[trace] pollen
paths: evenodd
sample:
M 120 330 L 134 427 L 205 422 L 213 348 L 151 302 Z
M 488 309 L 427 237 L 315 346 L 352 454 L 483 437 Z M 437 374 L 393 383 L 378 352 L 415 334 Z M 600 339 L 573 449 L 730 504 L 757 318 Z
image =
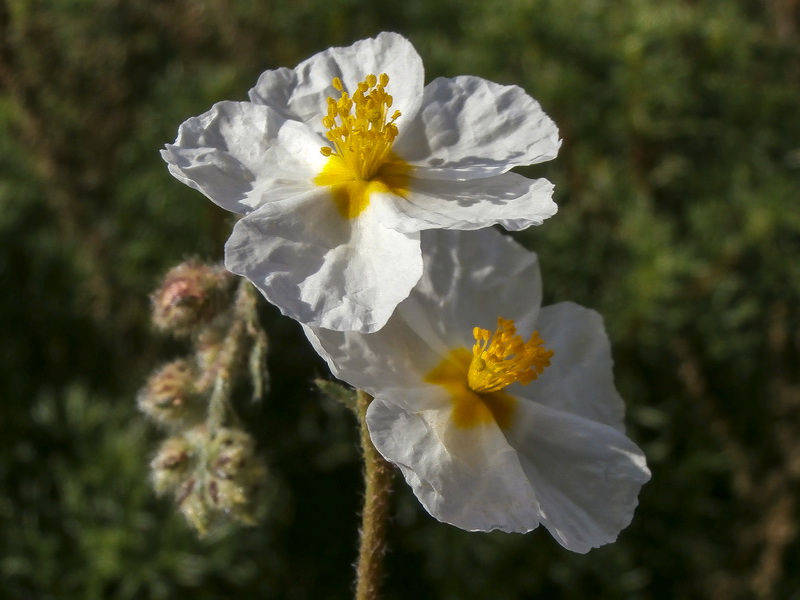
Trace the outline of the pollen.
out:
M 333 146 L 322 146 L 321 154 L 329 159 L 312 181 L 317 185 L 329 188 L 333 202 L 339 214 L 346 219 L 355 219 L 368 207 L 373 194 L 387 193 L 404 198 L 408 197 L 411 166 L 392 151 L 392 145 L 399 132 L 395 122 L 402 114 L 398 111 L 390 112 L 394 99 L 385 91 L 390 77 L 384 73 L 379 76 L 373 74 L 367 75 L 364 81 L 358 83 L 351 97 L 340 78 L 334 77 L 331 84 L 340 96 L 338 100 L 328 96 L 326 103 L 326 113 L 321 122 L 327 130 L 326 136 Z
M 485 329 L 474 327 L 473 334 L 476 341 L 472 349 L 472 357 L 467 376 L 469 388 L 478 393 L 496 392 L 515 382 L 525 385 L 536 379 L 550 363 L 553 351 L 545 348 L 543 342 L 536 331 L 526 343 L 517 333 L 513 320 L 507 320 L 499 317 L 497 330 L 492 333 Z
M 394 122 L 401 116 L 400 110 L 389 114 L 394 99 L 385 91 L 390 79 L 384 72 L 379 77 L 373 74 L 368 75 L 364 81 L 358 83 L 352 96 L 345 90 L 342 81 L 336 76 L 332 82 L 334 89 L 340 93 L 339 100 L 327 97 L 327 113 L 321 121 L 327 130 L 326 136 L 334 147 L 325 146 L 320 149 L 324 156 L 335 155 L 341 157 L 351 172 L 361 181 L 368 181 L 376 175 L 390 153 L 392 145 L 398 134 L 398 129 Z
M 536 331 L 527 343 L 518 335 L 513 321 L 499 317 L 498 329 L 493 333 L 475 326 L 473 333 L 476 342 L 472 350 L 462 347 L 453 349 L 425 376 L 424 381 L 443 387 L 447 391 L 451 404 L 451 422 L 460 429 L 470 429 L 492 423 L 505 430 L 512 426 L 518 400 L 503 390 L 506 386 L 518 381 L 525 385 L 536 379 L 550 363 L 553 352 L 546 347 Z
M 503 430 L 508 429 L 513 423 L 517 402 L 516 398 L 502 391 L 485 393 L 478 393 L 468 387 L 467 376 L 473 353 L 467 348 L 455 348 L 445 356 L 442 361 L 427 374 L 424 381 L 443 387 L 446 391 L 451 403 L 450 421 L 459 429 L 470 429 L 494 423 Z

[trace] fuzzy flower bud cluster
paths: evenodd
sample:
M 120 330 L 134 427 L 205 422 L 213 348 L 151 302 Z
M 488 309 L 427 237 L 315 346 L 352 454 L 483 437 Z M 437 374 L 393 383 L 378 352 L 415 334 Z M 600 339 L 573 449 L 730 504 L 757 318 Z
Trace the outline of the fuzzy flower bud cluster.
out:
M 150 464 L 155 491 L 160 495 L 173 494 L 177 505 L 188 521 L 200 532 L 206 531 L 210 523 L 223 514 L 230 515 L 245 524 L 255 524 L 258 494 L 266 479 L 266 470 L 256 453 L 255 442 L 251 435 L 238 428 L 220 428 L 213 433 L 203 424 L 166 439 Z
M 255 394 L 260 397 L 265 386 L 266 337 L 258 322 L 254 295 L 248 283 L 240 281 L 222 268 L 190 260 L 175 267 L 166 274 L 164 282 L 152 296 L 153 322 L 160 329 L 191 340 L 193 350 L 188 356 L 168 362 L 155 370 L 139 394 L 138 405 L 144 414 L 169 432 L 150 464 L 152 482 L 157 495 L 171 494 L 189 523 L 202 535 L 225 516 L 246 524 L 254 524 L 259 493 L 266 479 L 266 470 L 257 455 L 255 441 L 243 428 L 232 405 L 231 392 L 240 379 L 250 377 Z

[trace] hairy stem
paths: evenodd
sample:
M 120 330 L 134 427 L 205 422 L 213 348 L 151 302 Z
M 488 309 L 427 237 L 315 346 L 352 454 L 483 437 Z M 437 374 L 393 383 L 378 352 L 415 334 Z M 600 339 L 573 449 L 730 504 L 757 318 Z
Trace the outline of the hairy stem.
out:
M 366 423 L 366 410 L 373 397 L 359 389 L 357 393 L 357 415 L 359 420 L 361 441 L 365 466 L 364 470 L 366 487 L 362 516 L 361 537 L 357 569 L 356 592 L 356 600 L 377 600 L 382 576 L 383 560 L 386 548 L 386 535 L 388 520 L 392 473 L 391 467 L 376 450 L 370 438 Z

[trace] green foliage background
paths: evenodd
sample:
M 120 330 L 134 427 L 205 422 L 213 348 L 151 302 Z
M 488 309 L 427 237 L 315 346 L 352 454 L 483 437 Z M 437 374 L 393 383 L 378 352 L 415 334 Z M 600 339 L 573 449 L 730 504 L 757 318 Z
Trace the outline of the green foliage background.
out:
M 265 305 L 262 317 L 271 339 L 272 392 L 262 404 L 248 409 L 272 474 L 265 519 L 260 528 L 224 530 L 199 541 L 166 501 L 153 499 L 146 469 L 158 435 L 135 410 L 135 393 L 151 370 L 183 349 L 149 329 L 147 296 L 168 268 L 191 254 L 218 261 L 233 220 L 201 196 L 170 177 L 158 153 L 184 119 L 223 99 L 244 99 L 262 70 L 294 64 L 320 50 L 393 29 L 411 38 L 426 63 L 427 79 L 467 73 L 522 86 L 556 119 L 564 141 L 559 159 L 525 172 L 555 181 L 559 215 L 521 238 L 541 255 L 547 301 L 575 300 L 604 314 L 614 348 L 618 386 L 628 402 L 629 434 L 645 448 L 653 473 L 632 523 L 616 543 L 582 556 L 563 551 L 543 530 L 528 535 L 470 534 L 433 521 L 398 480 L 385 598 L 485 599 L 546 598 L 800 598 L 798 478 L 800 474 L 800 213 L 797 202 L 800 185 L 800 7 L 795 0 L 615 0 L 407 0 L 403 3 L 242 0 L 0 0 L 0 464 L 0 597 L 12 599 L 349 598 L 361 488 L 355 430 L 350 414 L 312 390 L 312 377 L 326 373 L 293 324 Z

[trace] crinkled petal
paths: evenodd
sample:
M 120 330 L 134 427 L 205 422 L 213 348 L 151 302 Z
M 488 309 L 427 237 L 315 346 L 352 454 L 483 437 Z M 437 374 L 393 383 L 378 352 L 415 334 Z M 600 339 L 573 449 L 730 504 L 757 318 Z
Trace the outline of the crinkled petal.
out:
M 305 121 L 291 108 L 291 100 L 299 79 L 297 70 L 284 67 L 273 70 L 267 70 L 260 75 L 255 87 L 248 91 L 248 95 L 251 101 L 256 104 L 268 106 L 287 119 Z M 318 107 L 316 112 L 321 113 L 322 109 Z
M 385 226 L 399 231 L 410 232 L 436 228 L 472 230 L 499 224 L 510 230 L 520 230 L 532 225 L 538 225 L 557 212 L 557 207 L 552 200 L 553 185 L 545 179 L 531 180 L 514 173 L 508 173 L 494 177 L 464 181 L 449 181 L 412 179 L 407 198 L 386 194 L 379 205 L 378 218 Z
M 320 331 L 313 327 L 309 338 L 337 377 L 371 393 L 386 386 L 399 387 L 421 380 L 451 350 L 458 347 L 471 348 L 474 343 L 473 328 L 477 326 L 492 330 L 497 327 L 497 317 L 513 318 L 521 332 L 531 332 L 538 314 L 541 298 L 541 278 L 536 254 L 525 249 L 508 236 L 491 229 L 466 232 L 438 230 L 421 232 L 423 274 L 407 299 L 400 303 L 396 311 L 380 331 L 367 335 Z
M 369 334 L 362 334 L 304 326 L 304 331 L 317 352 L 325 359 L 334 375 L 338 378 L 373 395 L 388 387 L 400 387 L 418 382 L 439 363 L 443 352 L 447 352 L 447 345 L 435 337 L 435 329 L 413 328 L 403 319 L 391 318 L 380 330 Z
M 285 314 L 303 323 L 328 329 L 370 332 L 383 326 L 399 302 L 406 298 L 423 271 L 417 234 L 403 234 L 385 228 L 375 221 L 368 209 L 356 219 L 345 219 L 339 215 L 327 188 L 319 188 L 311 192 L 279 203 L 268 204 L 238 221 L 226 246 L 226 268 L 248 279 Z
M 537 527 L 540 521 L 536 496 L 523 471 L 514 449 L 509 445 L 500 429 L 493 423 L 469 429 L 456 428 L 451 422 L 449 400 L 445 392 L 438 388 L 431 386 L 417 389 L 387 389 L 374 399 L 367 410 L 367 422 L 372 440 L 379 452 L 388 460 L 398 465 L 415 494 L 428 512 L 438 520 L 472 531 L 487 531 L 496 529 L 512 532 L 527 532 Z
M 537 255 L 521 246 L 508 236 L 490 228 L 474 231 L 430 230 L 421 233 L 424 272 L 410 299 L 398 307 L 398 315 L 411 323 L 431 323 L 428 328 L 435 328 L 451 347 L 472 347 L 474 340 L 472 333 L 475 326 L 495 330 L 499 316 L 515 320 L 518 330 L 524 335 L 530 335 L 540 307 L 542 288 Z
M 334 47 L 319 53 L 300 63 L 293 71 L 284 68 L 263 73 L 256 85 L 249 93 L 252 102 L 268 105 L 287 117 L 306 122 L 317 131 L 324 131 L 321 121 L 327 110 L 327 97 L 340 97 L 332 86 L 332 79 L 339 76 L 347 91 L 353 93 L 358 82 L 363 81 L 368 74 L 388 74 L 390 80 L 386 91 L 395 99 L 391 110 L 399 110 L 403 113 L 397 123 L 402 128 L 405 122 L 410 121 L 419 109 L 424 81 L 424 71 L 421 59 L 409 41 L 399 34 L 384 32 L 373 38 L 364 39 L 346 47 Z
M 516 166 L 538 163 L 555 158 L 560 144 L 557 128 L 537 102 L 517 86 L 505 86 L 472 76 L 460 76 L 452 79 L 437 78 L 425 87 L 421 107 L 414 120 L 403 124 L 394 147 L 396 153 L 417 168 L 416 176 L 423 178 L 448 179 L 468 179 L 498 175 Z
M 319 152 L 324 140 L 302 123 L 287 120 L 268 107 L 242 102 L 220 102 L 204 114 L 189 119 L 180 126 L 175 144 L 167 145 L 161 156 L 169 165 L 170 172 L 182 182 L 199 191 L 226 210 L 242 214 L 246 214 L 266 202 L 278 200 L 308 191 L 312 185 L 310 179 L 321 169 L 325 159 Z
M 541 520 L 556 540 L 569 550 L 584 553 L 593 548 L 615 541 L 619 533 L 631 521 L 641 486 L 649 480 L 650 474 L 641 450 L 618 429 L 571 414 L 521 399 L 512 427 L 505 432 L 509 443 L 517 452 L 526 479 L 535 490 L 541 509 Z
M 546 347 L 554 351 L 551 363 L 535 381 L 526 386 L 515 385 L 507 391 L 523 396 L 541 404 L 611 426 L 620 432 L 624 431 L 624 402 L 616 390 L 613 378 L 613 363 L 610 344 L 604 328 L 602 316 L 595 311 L 570 302 L 566 302 L 542 308 L 535 326 Z

